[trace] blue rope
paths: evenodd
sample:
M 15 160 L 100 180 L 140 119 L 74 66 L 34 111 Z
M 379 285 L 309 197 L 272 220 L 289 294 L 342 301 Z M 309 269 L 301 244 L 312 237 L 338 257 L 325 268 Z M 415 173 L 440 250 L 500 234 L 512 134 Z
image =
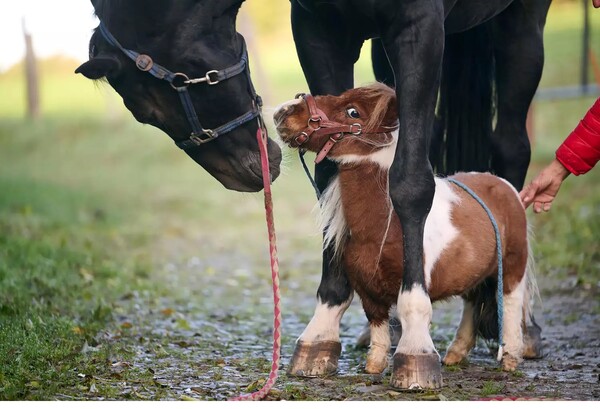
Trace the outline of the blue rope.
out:
M 469 187 L 453 178 L 447 178 L 448 181 L 460 187 L 472 196 L 481 206 L 487 214 L 492 224 L 495 233 L 496 243 L 496 248 L 498 263 L 498 275 L 497 298 L 497 304 L 499 344 L 499 352 L 503 345 L 503 271 L 502 248 L 499 228 L 495 219 L 491 211 L 479 196 L 472 190 Z

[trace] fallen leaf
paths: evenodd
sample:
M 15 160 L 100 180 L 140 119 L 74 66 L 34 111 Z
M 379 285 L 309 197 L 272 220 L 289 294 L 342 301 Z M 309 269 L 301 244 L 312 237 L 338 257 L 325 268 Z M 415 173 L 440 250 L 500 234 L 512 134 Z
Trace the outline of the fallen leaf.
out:
M 121 328 L 128 329 L 133 327 L 133 324 L 130 322 L 125 322 L 121 324 Z
M 174 309 L 170 308 L 166 308 L 160 311 L 164 316 L 168 316 L 172 315 L 175 311 Z
M 40 386 L 39 382 L 35 381 L 31 381 L 26 385 L 32 388 L 39 388 Z
M 191 328 L 187 320 L 183 318 L 180 318 L 176 320 L 176 322 L 178 327 L 184 330 L 188 330 L 191 329 Z
M 88 283 L 92 282 L 94 280 L 94 276 L 93 275 L 90 271 L 83 267 L 81 268 L 80 269 L 80 274 L 85 282 Z

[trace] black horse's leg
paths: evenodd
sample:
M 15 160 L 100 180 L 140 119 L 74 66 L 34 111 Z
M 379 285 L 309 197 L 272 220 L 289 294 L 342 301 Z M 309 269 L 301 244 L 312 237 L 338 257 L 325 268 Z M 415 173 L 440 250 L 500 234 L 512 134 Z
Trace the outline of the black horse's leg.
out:
M 497 125 L 492 137 L 492 171 L 509 181 L 518 190 L 522 189 L 530 160 L 531 150 L 526 127 L 526 122 L 528 110 L 540 80 L 544 63 L 543 30 L 550 1 L 530 0 L 528 1 L 515 1 L 504 11 L 493 20 L 494 51 L 496 62 L 496 75 L 498 99 L 497 112 Z
M 392 386 L 404 389 L 441 387 L 441 368 L 438 354 L 429 333 L 432 311 L 431 302 L 428 296 L 423 256 L 423 235 L 425 221 L 431 207 L 435 190 L 435 185 L 431 166 L 428 159 L 429 143 L 433 130 L 434 112 L 440 80 L 444 43 L 444 17 L 443 2 L 404 1 L 399 4 L 399 21 L 395 22 L 382 37 L 386 51 L 395 74 L 399 121 L 399 137 L 394 161 L 390 170 L 390 194 L 403 228 L 404 267 L 402 285 L 398 299 L 397 308 L 402 327 L 402 334 L 394 356 Z
M 520 2 L 514 2 L 502 13 L 493 20 L 498 102 L 497 110 L 498 114 L 497 125 L 492 137 L 493 148 L 492 157 L 492 171 L 509 181 L 518 190 L 522 189 L 529 164 L 531 151 L 526 126 L 527 112 L 541 78 L 544 60 L 543 30 L 550 1 L 529 0 Z M 541 334 L 541 329 L 536 323 L 533 315 L 525 318 L 530 320 L 530 324 L 523 322 L 525 349 L 523 356 L 527 358 L 539 358 L 543 356 Z
M 354 293 L 346 274 L 341 267 L 341 260 L 334 259 L 331 248 L 326 248 L 323 253 L 322 278 L 317 294 L 317 304 L 313 318 L 297 341 L 295 350 L 288 369 L 289 374 L 301 376 L 317 376 L 330 374 L 336 372 L 341 349 L 339 334 L 340 320 L 351 302 Z M 339 46 L 336 40 L 339 35 L 339 27 L 331 27 L 335 32 L 329 32 L 325 25 L 318 25 L 314 16 L 295 1 L 292 1 L 292 28 L 298 54 L 311 94 L 330 94 L 337 95 L 353 87 L 353 66 L 359 55 L 361 42 L 357 41 L 349 50 L 347 38 L 344 46 Z M 324 190 L 337 173 L 337 167 L 333 162 L 326 160 L 316 166 L 315 173 L 316 182 L 320 191 Z
M 371 41 L 371 53 L 372 65 L 375 78 L 378 82 L 381 82 L 393 88 L 395 87 L 394 77 L 394 73 L 391 66 L 385 51 L 382 40 L 380 38 L 376 38 Z

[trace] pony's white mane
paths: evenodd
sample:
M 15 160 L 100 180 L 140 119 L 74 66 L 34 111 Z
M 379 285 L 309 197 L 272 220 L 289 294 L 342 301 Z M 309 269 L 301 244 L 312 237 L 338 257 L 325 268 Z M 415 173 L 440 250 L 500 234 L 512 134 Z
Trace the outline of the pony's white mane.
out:
M 341 194 L 341 190 L 338 176 L 336 176 L 329 185 L 320 197 L 318 205 L 319 210 L 317 220 L 319 229 L 325 232 L 324 243 L 324 249 L 333 243 L 334 247 L 334 255 L 339 256 L 340 252 L 343 248 L 349 233 L 349 229 L 346 220 L 342 205 Z
M 341 194 L 341 189 L 338 176 L 336 176 L 321 196 L 319 200 L 317 221 L 319 229 L 325 232 L 324 243 L 324 249 L 333 244 L 334 256 L 340 256 L 350 232 L 346 220 L 342 205 Z M 374 146 L 380 148 L 370 154 L 364 155 L 356 155 L 352 154 L 342 155 L 331 159 L 341 164 L 368 162 L 378 164 L 382 171 L 387 171 L 391 165 L 393 160 L 398 137 L 398 130 L 394 130 L 391 134 L 393 138 L 391 142 L 384 144 L 378 144 L 364 138 L 356 138 L 360 141 Z M 383 238 L 382 247 L 386 237 L 391 219 L 391 198 L 390 200 L 390 212 L 387 228 Z M 387 192 L 389 187 L 381 185 L 381 189 Z

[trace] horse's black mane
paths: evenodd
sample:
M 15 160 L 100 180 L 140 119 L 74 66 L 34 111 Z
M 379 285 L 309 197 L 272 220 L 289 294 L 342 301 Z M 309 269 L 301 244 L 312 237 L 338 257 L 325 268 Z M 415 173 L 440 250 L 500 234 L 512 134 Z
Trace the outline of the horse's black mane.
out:
M 96 16 L 100 19 L 105 20 L 109 18 L 109 10 L 112 8 L 119 8 L 124 1 L 122 0 L 91 0 L 94 7 Z
M 120 10 L 126 6 L 132 7 L 132 0 L 91 0 L 94 7 L 96 16 L 102 20 L 105 21 L 110 18 L 110 11 L 115 9 Z M 205 3 L 203 4 L 207 9 L 226 10 L 234 6 L 238 6 L 246 0 L 201 0 L 196 3 Z

